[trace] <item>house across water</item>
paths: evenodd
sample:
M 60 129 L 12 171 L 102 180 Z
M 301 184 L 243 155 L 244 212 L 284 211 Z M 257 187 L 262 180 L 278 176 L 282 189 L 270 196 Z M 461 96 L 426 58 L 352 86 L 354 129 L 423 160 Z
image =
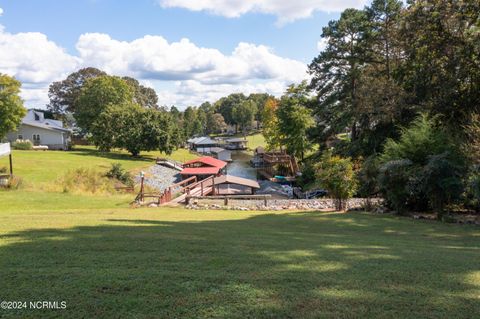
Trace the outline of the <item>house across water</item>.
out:
M 231 150 L 243 150 L 247 149 L 247 145 L 248 141 L 244 138 L 232 138 L 225 140 L 226 144 L 225 143 L 225 148 Z

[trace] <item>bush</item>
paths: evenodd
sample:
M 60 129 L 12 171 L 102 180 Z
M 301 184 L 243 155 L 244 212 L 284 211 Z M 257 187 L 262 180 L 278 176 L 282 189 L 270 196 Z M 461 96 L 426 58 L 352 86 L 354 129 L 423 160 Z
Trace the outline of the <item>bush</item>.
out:
M 353 164 L 350 158 L 341 158 L 337 156 L 332 156 L 331 152 L 326 151 L 323 155 L 320 162 L 317 167 L 317 171 L 316 175 L 321 186 L 324 187 L 335 200 L 336 209 L 341 210 L 345 209 L 345 204 L 347 199 L 353 196 L 357 187 L 357 183 L 353 169 Z
M 462 167 L 454 162 L 447 152 L 442 154 L 430 156 L 428 163 L 423 168 L 420 173 L 420 177 L 422 182 L 423 191 L 429 200 L 430 206 L 436 210 L 440 216 L 443 214 L 445 205 L 449 204 L 459 199 L 463 191 L 462 175 L 463 171 Z
M 475 168 L 477 169 L 472 170 L 467 178 L 465 196 L 465 202 L 468 208 L 474 209 L 475 211 L 480 212 L 480 168 Z
M 33 145 L 31 141 L 29 140 L 23 140 L 17 139 L 16 141 L 12 143 L 12 148 L 18 150 L 31 150 L 33 149 Z
M 59 179 L 57 184 L 61 185 L 63 192 L 68 193 L 89 193 L 93 194 L 100 193 L 112 193 L 114 190 L 114 186 L 112 182 L 103 175 L 95 170 L 90 168 L 80 168 L 66 172 L 64 176 Z
M 382 165 L 379 177 L 379 186 L 386 200 L 400 213 L 404 212 L 407 206 L 416 210 L 435 209 L 441 215 L 446 206 L 459 198 L 463 188 L 461 178 L 465 169 L 465 161 L 459 147 L 460 143 L 456 143 L 443 132 L 436 124 L 436 118 L 430 118 L 423 114 L 414 121 L 410 128 L 403 130 L 399 141 L 387 140 L 384 151 L 380 157 Z
M 128 186 L 133 186 L 134 184 L 133 178 L 132 178 L 130 173 L 124 170 L 121 164 L 119 163 L 113 163 L 110 170 L 105 175 L 109 178 L 113 178 L 118 180 L 124 184 Z
M 357 179 L 359 183 L 358 193 L 360 197 L 366 198 L 366 209 L 369 210 L 372 208 L 370 198 L 376 196 L 379 192 L 378 180 L 379 170 L 379 161 L 375 156 L 371 156 L 364 161 L 360 169 L 357 174 Z
M 7 168 L 5 167 L 0 167 L 0 174 L 4 174 L 7 173 Z
M 394 160 L 396 161 L 391 161 L 384 164 L 380 167 L 379 180 L 380 189 L 384 197 L 391 206 L 401 215 L 405 210 L 409 195 L 408 186 L 410 178 L 410 170 L 413 163 L 409 160 Z

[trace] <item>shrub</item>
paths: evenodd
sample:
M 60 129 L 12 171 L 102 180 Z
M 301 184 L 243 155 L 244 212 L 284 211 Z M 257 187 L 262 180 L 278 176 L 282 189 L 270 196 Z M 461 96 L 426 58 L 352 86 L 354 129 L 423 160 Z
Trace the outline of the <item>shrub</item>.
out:
M 405 210 L 406 205 L 410 194 L 408 190 L 408 186 L 410 178 L 410 170 L 412 166 L 412 161 L 403 159 L 405 160 L 396 160 L 385 163 L 380 167 L 379 180 L 380 190 L 387 201 L 399 214 L 402 214 Z
M 357 174 L 357 179 L 359 183 L 358 193 L 360 197 L 366 198 L 366 209 L 369 210 L 371 209 L 371 203 L 370 198 L 377 195 L 379 192 L 378 180 L 379 170 L 379 163 L 378 159 L 374 156 L 370 156 L 363 162 L 361 167 Z
M 462 176 L 463 168 L 452 160 L 447 152 L 442 154 L 430 156 L 428 163 L 422 169 L 420 173 L 420 177 L 422 181 L 422 187 L 425 194 L 429 200 L 430 206 L 438 212 L 439 216 L 443 214 L 445 205 L 452 203 L 454 201 L 459 199 L 463 191 Z
M 57 184 L 62 187 L 63 192 L 70 193 L 89 193 L 93 194 L 98 193 L 112 193 L 114 189 L 113 183 L 103 175 L 95 170 L 90 168 L 79 168 L 67 172 L 59 179 Z
M 23 140 L 17 139 L 16 141 L 12 143 L 12 145 L 13 149 L 20 150 L 29 150 L 33 149 L 33 145 L 31 141 L 29 140 Z
M 471 171 L 467 179 L 466 186 L 465 197 L 465 201 L 468 207 L 478 212 L 480 211 L 480 169 L 478 168 Z
M 124 170 L 121 164 L 119 163 L 113 163 L 110 170 L 105 175 L 109 178 L 113 178 L 118 180 L 124 184 L 128 186 L 133 186 L 134 184 L 133 178 L 132 178 L 130 173 Z
M 0 167 L 0 174 L 4 174 L 7 173 L 7 168 L 5 167 Z
M 345 204 L 347 199 L 353 196 L 357 187 L 357 183 L 353 169 L 353 165 L 350 158 L 343 158 L 336 156 L 332 156 L 331 152 L 326 151 L 322 156 L 321 161 L 317 167 L 317 171 L 316 175 L 321 186 L 324 187 L 335 200 L 336 209 L 341 210 L 345 209 Z
M 438 212 L 440 217 L 446 205 L 459 198 L 462 188 L 461 176 L 465 170 L 465 161 L 459 147 L 460 143 L 455 143 L 437 124 L 435 118 L 429 118 L 426 114 L 421 114 L 408 129 L 404 129 L 399 141 L 387 140 L 384 151 L 380 157 L 382 165 L 379 177 L 379 185 L 386 200 L 401 214 L 407 206 L 417 210 L 424 210 L 430 207 Z

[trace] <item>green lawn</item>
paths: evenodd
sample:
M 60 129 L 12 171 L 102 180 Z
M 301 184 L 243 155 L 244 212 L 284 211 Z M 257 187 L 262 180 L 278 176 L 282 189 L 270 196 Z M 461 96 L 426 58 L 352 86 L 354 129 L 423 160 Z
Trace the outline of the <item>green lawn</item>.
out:
M 182 148 L 167 156 L 158 152 L 143 152 L 140 157 L 134 158 L 124 151 L 113 151 L 109 153 L 103 153 L 96 150 L 92 147 L 82 146 L 68 152 L 56 151 L 13 151 L 14 174 L 22 178 L 23 184 L 19 190 L 13 191 L 0 191 L 0 211 L 16 212 L 21 211 L 74 209 L 127 207 L 135 196 L 131 194 L 127 195 L 118 194 L 97 196 L 80 194 L 67 194 L 51 190 L 59 177 L 63 176 L 67 171 L 82 167 L 93 168 L 102 172 L 108 170 L 112 163 L 121 163 L 123 167 L 134 174 L 138 174 L 140 170 L 153 166 L 155 157 L 169 157 L 179 161 L 183 161 L 197 157 Z M 8 167 L 8 157 L 0 157 L 0 167 Z
M 90 195 L 48 191 L 49 187 L 68 170 L 84 166 L 106 171 L 112 162 L 119 162 L 134 174 L 153 164 L 155 156 L 165 156 L 151 151 L 136 159 L 121 151 L 103 154 L 87 146 L 71 152 L 52 152 L 14 151 L 15 174 L 23 178 L 25 184 L 17 191 L 0 191 L 0 301 L 67 301 L 67 309 L 38 311 L 0 310 L 0 318 L 306 318 L 480 318 L 480 229 L 476 227 L 452 225 L 357 213 L 345 214 L 309 212 L 279 213 L 224 211 L 191 211 L 178 208 L 136 209 L 127 208 L 134 194 Z M 181 149 L 170 156 L 182 161 L 196 156 Z M 263 136 L 250 136 L 251 146 L 263 142 Z M 8 165 L 7 158 L 0 158 L 0 167 Z
M 254 150 L 259 146 L 266 147 L 266 144 L 264 136 L 260 133 L 258 133 L 256 134 L 247 136 L 248 146 L 249 149 Z
M 119 209 L 52 212 L 0 213 L 0 257 L 1 299 L 24 301 L 36 300 L 67 301 L 67 310 L 26 311 L 0 310 L 0 318 L 284 318 L 480 318 L 480 228 L 356 213 L 282 213 L 215 211 L 191 211 L 179 209 Z

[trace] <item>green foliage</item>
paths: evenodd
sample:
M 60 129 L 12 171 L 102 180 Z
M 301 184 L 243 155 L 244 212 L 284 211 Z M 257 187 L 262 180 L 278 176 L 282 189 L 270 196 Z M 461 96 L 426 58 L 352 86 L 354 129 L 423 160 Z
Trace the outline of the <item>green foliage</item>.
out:
M 456 163 L 451 159 L 450 154 L 446 153 L 441 153 L 443 154 L 431 155 L 427 163 L 422 169 L 420 173 L 424 193 L 429 200 L 430 206 L 437 211 L 440 215 L 443 214 L 445 205 L 453 202 L 457 200 L 461 197 L 463 190 L 462 175 L 464 171 L 463 167 Z
M 137 79 L 129 77 L 123 77 L 122 79 L 130 86 L 133 92 L 133 102 L 142 106 L 142 107 L 149 108 L 158 109 L 158 96 L 153 88 L 142 86 Z
M 82 88 L 76 106 L 75 118 L 77 121 L 78 126 L 87 131 L 90 131 L 94 122 L 103 111 L 110 105 L 119 105 L 132 102 L 134 97 L 132 87 L 119 77 L 105 75 L 87 79 Z
M 426 114 L 422 114 L 407 128 L 403 129 L 400 139 L 396 141 L 392 139 L 388 139 L 384 147 L 384 151 L 381 157 L 381 161 L 384 162 L 401 159 L 410 159 L 414 164 L 425 165 L 429 159 L 429 156 L 446 152 L 450 150 L 452 146 L 448 136 L 441 129 L 437 128 L 436 118 L 431 118 Z
M 116 179 L 128 186 L 133 186 L 134 182 L 132 177 L 130 173 L 123 168 L 121 163 L 112 163 L 111 166 L 110 170 L 106 173 L 106 177 Z
M 18 150 L 29 150 L 33 149 L 33 145 L 31 141 L 29 140 L 21 140 L 17 139 L 16 141 L 12 143 L 12 148 Z
M 401 160 L 392 160 L 382 165 L 380 169 L 379 180 L 379 185 L 384 197 L 393 208 L 400 214 L 404 212 L 406 208 L 410 193 L 408 187 L 410 181 L 412 162 L 406 158 Z
M 65 80 L 54 82 L 50 85 L 48 94 L 50 102 L 46 107 L 54 113 L 62 115 L 68 113 L 75 113 L 77 110 L 77 105 L 80 94 L 84 84 L 89 79 L 107 75 L 106 73 L 96 68 L 88 67 L 89 68 L 84 68 L 70 74 Z
M 138 156 L 141 151 L 146 151 L 157 150 L 170 154 L 176 146 L 176 141 L 171 140 L 175 130 L 169 113 L 152 109 L 146 109 L 136 104 L 128 103 L 130 104 L 112 105 L 108 106 L 106 110 L 99 115 L 91 127 L 92 139 L 95 145 L 102 151 L 108 151 L 113 148 L 123 148 L 127 150 L 134 156 Z
M 308 132 L 314 125 L 314 121 L 311 113 L 308 107 L 312 100 L 309 98 L 305 82 L 297 86 L 292 85 L 288 88 L 287 92 L 280 100 L 276 115 L 278 119 L 277 138 L 280 146 L 286 147 L 288 153 L 302 159 L 307 151 L 311 150 L 313 146 L 308 137 Z
M 251 126 L 257 112 L 257 107 L 254 102 L 250 100 L 246 100 L 234 106 L 232 110 L 232 117 L 233 121 L 241 127 L 243 133 L 246 133 L 247 128 Z
M 235 93 L 225 97 L 221 98 L 215 103 L 215 107 L 218 112 L 223 116 L 226 123 L 232 125 L 239 124 L 235 120 L 233 114 L 233 109 L 238 105 L 244 102 L 247 98 L 244 94 L 240 93 Z
M 365 160 L 362 164 L 361 169 L 357 172 L 357 177 L 359 184 L 358 193 L 361 197 L 365 198 L 369 198 L 374 196 L 378 194 L 379 190 L 378 183 L 378 176 L 380 172 L 380 166 L 378 158 L 375 156 L 371 156 Z
M 480 212 L 480 169 L 478 168 L 471 171 L 467 178 L 465 197 L 465 201 L 468 207 L 473 208 L 476 212 Z
M 442 215 L 445 206 L 459 198 L 462 192 L 462 176 L 465 172 L 465 162 L 458 145 L 447 136 L 444 131 L 437 127 L 434 119 L 430 118 L 423 114 L 418 117 L 409 128 L 403 130 L 399 141 L 388 140 L 380 159 L 383 164 L 379 181 L 384 196 L 395 208 L 399 212 L 403 212 L 407 206 L 419 208 L 428 206 Z
M 262 133 L 264 137 L 267 144 L 267 148 L 272 150 L 276 149 L 280 147 L 280 135 L 278 123 L 278 118 L 277 114 L 278 106 L 278 100 L 274 98 L 269 98 L 266 102 L 263 108 L 262 116 L 263 124 L 263 129 Z
M 337 156 L 333 156 L 329 150 L 323 154 L 319 164 L 318 163 L 316 176 L 320 185 L 326 189 L 331 197 L 333 197 L 336 201 L 336 209 L 341 210 L 345 209 L 346 200 L 354 195 L 357 188 L 357 182 L 353 168 L 353 164 L 350 158 L 341 158 Z
M 210 112 L 208 114 L 207 112 L 206 126 L 206 130 L 207 134 L 217 133 L 221 133 L 225 131 L 227 129 L 227 125 L 223 117 L 220 113 L 216 113 Z
M 0 141 L 8 132 L 16 130 L 22 119 L 26 115 L 26 110 L 20 97 L 20 91 L 21 83 L 14 78 L 4 74 L 0 73 Z

